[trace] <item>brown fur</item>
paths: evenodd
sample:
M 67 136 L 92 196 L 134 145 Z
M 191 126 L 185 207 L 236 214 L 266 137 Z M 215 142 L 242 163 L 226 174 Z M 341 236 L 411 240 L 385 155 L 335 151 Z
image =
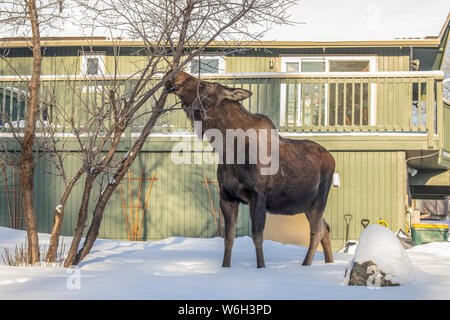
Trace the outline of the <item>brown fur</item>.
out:
M 220 189 L 220 203 L 225 222 L 225 249 L 223 263 L 224 267 L 230 267 L 231 252 L 235 235 L 235 224 L 237 219 L 239 202 L 249 204 L 252 227 L 252 237 L 255 245 L 258 267 L 265 267 L 262 246 L 266 213 L 292 215 L 301 212 L 305 212 L 310 225 L 310 244 L 303 265 L 310 265 L 319 242 L 322 244 L 326 262 L 333 262 L 330 238 L 330 229 L 323 216 L 335 166 L 334 158 L 327 150 L 315 142 L 307 140 L 293 140 L 279 137 L 279 171 L 273 175 L 261 175 L 260 170 L 263 166 L 260 162 L 253 164 L 227 164 L 219 164 L 217 173 Z M 238 88 L 229 88 L 217 83 L 203 81 L 180 71 L 171 81 L 166 82 L 166 89 L 174 93 L 179 97 L 188 116 L 192 120 L 202 121 L 203 135 L 206 129 L 219 129 L 225 137 L 225 129 L 255 129 L 259 135 L 258 129 L 274 129 L 275 127 L 270 119 L 264 115 L 250 113 L 238 102 L 249 97 L 252 92 Z M 225 152 L 225 142 L 222 150 L 215 150 Z M 248 151 L 245 157 L 248 161 Z

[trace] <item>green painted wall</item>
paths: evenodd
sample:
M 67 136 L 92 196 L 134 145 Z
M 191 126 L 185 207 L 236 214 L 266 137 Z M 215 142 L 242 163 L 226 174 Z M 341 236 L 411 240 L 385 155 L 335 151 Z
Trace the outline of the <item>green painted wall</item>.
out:
M 361 219 L 366 218 L 375 223 L 380 217 L 387 221 L 392 232 L 404 227 L 404 208 L 406 189 L 405 152 L 333 152 L 336 162 L 336 172 L 340 174 L 341 186 L 332 188 L 329 197 L 325 217 L 331 227 L 331 235 L 335 249 L 342 245 L 345 237 L 345 224 L 343 216 L 348 213 L 353 215 L 350 227 L 349 239 L 357 239 L 362 230 Z M 174 236 L 197 237 L 217 237 L 216 227 L 211 210 L 207 190 L 202 181 L 205 175 L 211 180 L 216 180 L 216 165 L 179 165 L 172 163 L 169 152 L 142 152 L 131 168 L 131 177 L 141 177 L 141 170 L 148 179 L 156 169 L 156 179 L 153 185 L 142 227 L 142 240 L 159 239 Z M 42 159 L 36 169 L 35 183 L 36 211 L 40 232 L 50 233 L 53 222 L 53 210 L 57 205 L 63 189 L 61 178 L 48 173 L 53 171 L 50 162 Z M 99 237 L 117 239 L 127 239 L 127 228 L 120 191 L 117 188 L 106 209 Z M 76 221 L 83 184 L 82 180 L 74 190 L 67 203 L 62 231 L 62 235 L 72 235 Z M 249 217 L 248 206 L 241 205 L 237 228 L 237 236 L 250 235 L 251 230 Z M 3 175 L 0 171 L 0 225 L 9 227 L 9 217 L 4 190 Z M 131 180 L 133 206 L 136 208 L 139 190 L 139 180 Z M 76 171 L 79 159 L 75 156 L 71 156 L 66 159 L 66 164 L 69 171 Z M 129 185 L 127 179 L 121 183 L 125 204 L 129 207 Z M 216 185 L 210 185 L 213 200 L 216 210 L 220 207 Z M 90 211 L 102 187 L 102 181 L 98 180 L 92 196 Z M 148 180 L 143 183 L 141 190 L 140 207 L 144 203 L 149 184 Z M 106 176 L 103 181 L 103 185 L 108 182 Z M 217 226 L 221 225 L 217 216 Z M 9 175 L 7 181 L 12 182 Z M 129 208 L 127 214 L 130 219 Z M 118 158 L 124 155 L 119 153 Z
M 286 51 L 286 53 L 281 50 L 277 52 L 279 55 L 288 54 L 292 56 L 299 55 L 314 55 L 318 56 L 331 54 L 344 55 L 373 55 L 377 56 L 377 67 L 378 71 L 409 71 L 409 50 L 396 48 L 355 48 L 351 49 L 328 49 L 326 54 L 322 52 L 317 52 L 306 49 L 301 49 Z M 232 56 L 226 58 L 226 72 L 281 72 L 281 58 L 277 56 L 271 56 L 267 57 L 261 56 Z M 271 69 L 270 64 L 271 59 L 273 62 L 273 66 Z
M 377 50 L 378 62 L 378 71 L 410 71 L 409 60 L 410 60 L 409 55 L 409 49 L 405 48 L 404 49 L 396 48 L 382 48 Z
M 263 51 L 254 49 L 245 51 L 236 55 L 226 57 L 226 72 L 281 72 L 281 55 L 313 55 L 317 56 L 326 55 L 377 55 L 377 65 L 378 71 L 409 71 L 409 48 L 327 48 L 324 52 L 321 48 L 299 49 L 273 49 L 269 48 Z M 80 74 L 81 68 L 81 62 L 78 55 L 82 48 L 72 47 L 49 47 L 43 52 L 42 75 L 63 74 Z M 31 52 L 28 48 L 14 48 L 10 53 L 6 61 L 0 60 L 0 75 L 16 75 L 18 71 L 21 74 L 31 74 L 32 61 Z M 118 74 L 131 74 L 139 71 L 145 66 L 147 59 L 140 48 L 120 48 L 117 68 Z M 93 47 L 92 51 L 106 52 L 105 63 L 105 74 L 115 74 L 115 60 L 113 51 L 111 47 Z M 429 50 L 420 58 L 433 60 L 436 55 L 436 50 Z M 160 66 L 163 70 L 167 62 L 161 61 Z M 274 60 L 271 68 L 270 60 Z M 83 50 L 89 51 L 90 47 Z
M 226 72 L 281 72 L 281 59 L 277 57 L 226 57 Z
M 80 74 L 81 69 L 80 58 L 77 56 L 43 56 L 41 75 L 67 75 Z M 9 57 L 4 60 L 0 58 L 0 75 L 7 75 L 16 76 L 17 74 L 26 75 L 30 75 L 32 71 L 32 64 L 33 62 L 31 57 Z
M 352 214 L 349 233 L 349 239 L 358 239 L 362 230 L 361 219 L 369 219 L 371 223 L 375 223 L 381 218 L 387 222 L 391 230 L 395 232 L 401 228 L 405 230 L 404 208 L 406 192 L 406 169 L 404 152 L 332 152 L 336 162 L 336 171 L 340 176 L 341 186 L 332 188 L 328 200 L 325 217 L 331 228 L 331 236 L 333 240 L 333 247 L 341 247 L 344 243 L 346 228 L 344 214 Z
M 337 163 L 336 171 L 341 176 L 341 186 L 331 190 L 325 215 L 332 229 L 333 248 L 341 246 L 345 237 L 344 214 L 352 214 L 349 239 L 357 238 L 362 230 L 361 219 L 366 218 L 375 223 L 380 218 L 385 219 L 393 232 L 404 227 L 404 207 L 406 191 L 405 151 L 392 151 L 392 145 L 381 137 L 372 137 L 366 141 L 351 141 L 337 136 L 336 141 L 327 141 L 326 147 L 332 151 Z M 143 226 L 143 239 L 158 239 L 173 236 L 202 237 L 213 237 L 217 235 L 206 188 L 201 182 L 206 174 L 209 179 L 216 180 L 215 165 L 174 165 L 170 160 L 171 143 L 164 143 L 163 147 L 157 143 L 149 143 L 132 166 L 132 177 L 139 177 L 142 170 L 148 178 L 156 169 L 158 180 L 154 182 Z M 39 232 L 50 232 L 53 218 L 53 210 L 57 205 L 63 188 L 61 179 L 46 173 L 51 170 L 51 163 L 42 159 L 37 166 L 35 179 Z M 243 103 L 251 112 L 268 114 L 275 123 L 279 123 L 279 100 L 280 80 L 260 79 L 250 79 L 241 84 L 234 80 L 225 80 L 224 84 L 231 86 L 241 86 L 252 91 L 253 95 Z M 403 99 L 409 92 L 409 83 L 377 84 L 378 96 L 388 100 L 377 100 L 377 123 L 401 123 L 406 113 L 395 114 L 405 108 Z M 409 50 L 395 48 L 350 50 L 327 50 L 327 54 L 378 54 L 378 71 L 409 71 Z M 104 238 L 127 239 L 127 230 L 120 193 L 117 189 L 106 210 L 100 234 Z M 227 57 L 227 72 L 264 72 L 273 70 L 268 68 L 270 59 L 275 59 L 273 71 L 279 71 L 280 61 L 275 51 L 274 57 Z M 45 57 L 43 63 L 43 74 L 67 73 L 76 74 L 80 67 L 79 59 L 69 52 L 63 57 Z M 63 235 L 71 235 L 75 225 L 82 187 L 82 181 L 74 191 L 67 204 L 62 231 Z M 182 110 L 162 116 L 155 131 L 169 131 L 172 125 L 185 131 L 192 129 Z M 145 57 L 139 56 L 120 57 L 119 64 L 119 73 L 132 73 L 143 65 Z M 0 171 L 0 225 L 10 226 L 2 173 Z M 237 229 L 237 236 L 250 235 L 248 206 L 241 206 Z M 57 96 L 61 105 L 72 105 L 71 88 L 54 87 L 56 91 L 65 93 Z M 24 74 L 30 73 L 29 57 L 12 58 Z M 66 159 L 70 171 L 76 171 L 78 158 L 72 155 Z M 85 99 L 101 99 L 103 95 L 84 90 Z M 0 75 L 14 74 L 4 63 L 0 62 Z M 112 56 L 107 56 L 105 63 L 108 71 L 113 67 Z M 133 195 L 137 195 L 140 185 L 135 179 L 132 184 Z M 218 197 L 216 188 L 212 187 L 213 201 L 218 209 Z M 141 205 L 144 201 L 148 181 L 142 186 Z M 127 207 L 129 201 L 128 184 L 123 189 Z M 98 180 L 98 187 L 92 198 L 91 205 L 95 200 L 101 187 Z M 385 95 L 388 85 L 396 88 Z M 135 126 L 143 124 L 144 119 L 140 119 Z M 324 138 L 316 138 L 320 144 Z M 313 49 L 309 54 L 318 54 Z M 81 113 L 78 118 L 82 121 L 83 117 Z M 61 81 L 57 86 L 65 86 Z M 378 151 L 367 151 L 372 148 Z

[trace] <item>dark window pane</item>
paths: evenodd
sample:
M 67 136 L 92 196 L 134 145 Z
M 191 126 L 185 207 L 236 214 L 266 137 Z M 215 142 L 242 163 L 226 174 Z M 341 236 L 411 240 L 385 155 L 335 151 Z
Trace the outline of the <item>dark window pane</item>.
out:
M 97 58 L 87 58 L 87 74 L 90 75 L 98 75 L 99 73 L 99 59 Z
M 191 73 L 194 74 L 199 73 L 199 67 L 200 69 L 200 73 L 219 73 L 219 59 L 207 59 L 204 58 L 199 61 L 200 60 L 193 60 L 191 63 Z

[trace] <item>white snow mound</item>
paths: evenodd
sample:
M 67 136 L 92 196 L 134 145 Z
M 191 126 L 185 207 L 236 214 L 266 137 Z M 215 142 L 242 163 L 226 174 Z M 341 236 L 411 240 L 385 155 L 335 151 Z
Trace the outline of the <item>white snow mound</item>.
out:
M 370 260 L 377 265 L 379 270 L 383 271 L 386 275 L 386 278 L 394 283 L 397 283 L 401 285 L 415 283 L 421 280 L 425 275 L 424 273 L 413 266 L 407 252 L 403 247 L 395 234 L 385 227 L 377 224 L 373 224 L 364 229 L 360 236 L 359 243 L 356 249 L 353 261 L 361 264 Z

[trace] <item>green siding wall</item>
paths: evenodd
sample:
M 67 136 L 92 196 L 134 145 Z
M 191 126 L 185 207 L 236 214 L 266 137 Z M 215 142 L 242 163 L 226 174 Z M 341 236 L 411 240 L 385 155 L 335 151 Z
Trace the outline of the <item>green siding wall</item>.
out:
M 360 219 L 369 219 L 371 224 L 376 222 L 381 218 L 387 222 L 391 230 L 395 232 L 400 228 L 405 229 L 404 210 L 406 192 L 406 169 L 404 152 L 332 152 L 336 162 L 336 172 L 340 174 L 341 187 L 332 187 L 324 216 L 331 227 L 331 236 L 333 240 L 333 246 L 340 246 L 344 244 L 346 229 L 344 215 L 350 213 L 353 217 L 350 224 L 349 239 L 358 239 L 360 233 L 363 229 Z
M 142 152 L 131 168 L 131 178 L 141 177 L 141 170 L 147 178 L 151 178 L 155 169 L 157 179 L 154 183 L 150 195 L 142 229 L 142 240 L 159 239 L 174 236 L 197 237 L 215 237 L 217 234 L 206 186 L 202 182 L 205 174 L 210 182 L 216 180 L 216 167 L 212 165 L 176 165 L 171 160 L 169 152 Z M 41 160 L 36 167 L 35 184 L 36 213 L 39 226 L 39 232 L 50 233 L 53 223 L 53 210 L 57 206 L 64 187 L 61 178 L 49 174 L 52 170 L 50 161 Z M 120 191 L 116 189 L 105 211 L 99 236 L 100 238 L 127 239 L 127 231 Z M 79 205 L 82 193 L 83 181 L 79 181 L 67 203 L 61 233 L 65 235 L 72 235 L 76 224 Z M 250 231 L 249 216 L 245 211 L 239 215 L 236 232 L 237 236 L 248 235 Z M 0 192 L 0 222 L 1 226 L 9 226 L 9 218 L 5 194 Z M 90 207 L 91 212 L 101 189 L 107 182 L 107 177 L 103 181 L 98 180 L 92 193 Z M 79 164 L 76 155 L 66 158 L 66 165 L 69 172 L 74 172 Z M 139 180 L 132 180 L 131 186 L 132 192 L 133 206 L 137 206 L 137 201 L 139 190 Z M 210 188 L 216 210 L 219 211 L 219 199 L 216 185 L 211 184 Z M 126 207 L 130 201 L 128 180 L 123 180 L 122 187 Z M 140 200 L 140 207 L 144 203 L 150 180 L 143 183 Z M 3 175 L 0 171 L 0 190 L 4 190 Z M 123 153 L 117 155 L 118 160 L 124 157 Z M 11 179 L 8 175 L 8 180 L 11 190 Z M 216 223 L 220 225 L 218 214 Z M 87 221 L 90 223 L 91 215 Z
M 226 72 L 280 72 L 281 70 L 280 66 L 281 62 L 281 58 L 267 57 L 226 57 Z M 271 69 L 270 64 L 271 59 L 273 62 L 273 66 Z
M 400 228 L 404 228 L 404 207 L 406 191 L 405 152 L 333 152 L 336 162 L 336 172 L 340 174 L 341 186 L 332 187 L 324 216 L 331 227 L 331 235 L 334 249 L 342 246 L 345 238 L 345 227 L 344 214 L 351 214 L 353 218 L 350 225 L 349 239 L 357 239 L 363 228 L 360 221 L 365 218 L 374 223 L 381 218 L 387 221 L 391 230 L 395 232 Z M 153 185 L 142 229 L 142 240 L 160 239 L 174 236 L 197 237 L 217 237 L 216 229 L 205 184 L 201 183 L 205 175 L 211 180 L 216 180 L 216 166 L 203 164 L 197 165 L 176 165 L 171 160 L 169 152 L 142 152 L 131 168 L 131 178 L 140 177 L 142 171 L 146 177 L 150 179 L 155 169 L 157 179 Z M 35 177 L 36 211 L 40 232 L 50 233 L 53 222 L 53 210 L 57 205 L 63 189 L 61 178 L 47 174 L 52 171 L 51 162 L 42 160 L 38 164 Z M 106 209 L 100 232 L 99 238 L 127 239 L 127 230 L 120 192 L 117 188 Z M 77 212 L 84 182 L 80 181 L 67 202 L 62 230 L 62 234 L 67 236 L 72 235 L 77 218 Z M 241 204 L 236 236 L 251 235 L 248 206 Z M 4 193 L 0 192 L 0 225 L 9 226 L 9 219 Z M 66 158 L 66 164 L 71 172 L 79 165 L 76 155 Z M 139 180 L 132 180 L 133 205 L 137 206 L 137 197 L 139 189 Z M 102 181 L 97 181 L 91 200 L 90 213 L 101 188 Z M 129 206 L 128 180 L 123 180 L 122 187 L 126 206 Z M 210 185 L 215 207 L 219 209 L 219 199 L 216 185 Z M 142 186 L 140 205 L 144 203 L 149 181 L 145 181 Z M 4 189 L 3 176 L 0 171 L 0 191 Z M 103 184 L 107 184 L 107 178 L 104 178 Z M 119 153 L 118 159 L 124 155 Z M 216 223 L 220 225 L 219 218 Z M 91 218 L 89 214 L 88 224 Z
M 75 56 L 44 56 L 42 60 L 41 68 L 41 75 L 67 75 L 80 74 L 81 68 L 79 57 Z M 30 75 L 32 72 L 32 65 L 33 61 L 31 57 L 11 57 L 4 60 L 0 58 L 0 75 L 16 76 L 17 74 L 24 75 Z
M 377 54 L 378 58 L 378 71 L 410 71 L 409 60 L 409 49 L 389 48 L 383 48 L 378 50 Z
M 226 72 L 281 72 L 281 55 L 314 55 L 318 56 L 325 55 L 377 55 L 377 65 L 378 71 L 409 71 L 409 48 L 327 48 L 324 52 L 321 48 L 299 49 L 272 49 L 268 48 L 264 52 L 260 50 L 243 52 L 241 56 L 226 56 Z M 67 47 L 61 47 L 46 49 L 42 63 L 42 75 L 63 74 L 80 74 L 81 64 L 77 53 L 83 48 Z M 32 62 L 31 51 L 27 48 L 21 51 L 19 47 L 11 53 L 7 61 L 0 60 L 0 75 L 16 75 L 16 70 L 21 74 L 31 74 Z M 139 71 L 145 66 L 147 59 L 140 48 L 120 48 L 117 68 L 119 74 L 131 74 Z M 115 59 L 111 47 L 93 47 L 93 51 L 106 52 L 105 65 L 106 73 L 115 74 Z M 435 51 L 431 51 L 424 56 L 434 60 Z M 163 70 L 167 62 L 161 62 L 160 66 Z M 274 60 L 273 68 L 270 67 L 270 60 Z M 84 48 L 85 52 L 91 48 Z
M 366 218 L 373 223 L 382 218 L 386 220 L 393 231 L 404 228 L 404 207 L 406 191 L 405 152 L 336 151 L 332 149 L 337 165 L 336 170 L 341 176 L 341 186 L 331 190 L 325 215 L 331 227 L 334 247 L 342 245 L 345 234 L 344 214 L 352 214 L 349 239 L 357 239 L 362 230 L 361 219 Z M 132 177 L 139 177 L 142 170 L 148 178 L 156 169 L 158 180 L 154 182 L 143 226 L 143 240 L 158 239 L 173 236 L 200 237 L 216 237 L 216 230 L 205 185 L 201 183 L 205 175 L 212 180 L 216 180 L 215 165 L 174 165 L 170 159 L 170 152 L 155 152 L 143 151 L 132 167 Z M 63 189 L 61 178 L 48 174 L 51 169 L 51 163 L 42 159 L 38 164 L 35 177 L 36 207 L 40 232 L 50 232 L 53 222 L 53 210 L 57 205 Z M 279 104 L 279 81 L 270 82 L 266 79 L 253 79 L 241 86 L 254 92 L 252 97 L 243 102 L 250 111 L 266 114 L 278 125 L 280 111 L 272 107 Z M 409 57 L 406 49 L 390 48 L 372 50 L 368 48 L 363 50 L 327 50 L 327 54 L 378 54 L 378 71 L 409 71 Z M 127 231 L 120 193 L 116 190 L 106 210 L 99 237 L 127 240 Z M 274 71 L 279 71 L 279 57 L 229 57 L 227 61 L 227 72 L 267 72 L 270 59 L 275 58 Z M 58 73 L 77 74 L 79 69 L 79 58 L 72 56 L 46 57 L 43 62 L 43 74 L 53 74 Z M 392 107 L 392 100 L 399 106 L 404 101 L 401 97 L 407 94 L 405 84 L 398 83 L 398 94 L 386 101 L 377 101 L 378 114 L 377 123 L 390 121 L 397 123 L 394 110 L 400 110 L 404 107 Z M 75 189 L 66 206 L 64 222 L 61 230 L 63 235 L 73 235 L 82 188 L 82 180 Z M 119 72 L 127 74 L 138 70 L 146 57 L 121 57 L 119 61 Z M 160 124 L 173 125 L 190 130 L 190 125 L 182 111 L 177 111 L 162 118 Z M 0 171 L 0 225 L 9 226 L 9 220 L 2 173 Z M 241 206 L 237 229 L 237 236 L 250 235 L 248 206 Z M 14 58 L 14 63 L 22 68 L 20 73 L 29 74 L 31 57 Z M 69 171 L 74 172 L 78 166 L 79 158 L 73 155 L 66 159 Z M 57 98 L 64 101 L 63 105 L 71 105 L 70 88 Z M 0 75 L 15 74 L 0 60 Z M 98 187 L 91 197 L 91 212 L 101 186 L 98 180 Z M 216 187 L 212 184 L 211 188 L 217 210 L 219 203 Z M 135 180 L 132 184 L 133 193 L 137 195 L 140 184 Z M 141 205 L 144 201 L 148 181 L 142 186 Z M 377 86 L 378 96 L 383 97 L 383 83 Z M 124 182 L 124 195 L 128 204 L 128 185 Z M 113 65 L 109 55 L 106 60 L 107 71 Z M 236 86 L 235 80 L 226 80 L 225 85 Z M 156 129 L 164 132 L 164 125 Z M 118 154 L 119 159 L 124 155 Z

